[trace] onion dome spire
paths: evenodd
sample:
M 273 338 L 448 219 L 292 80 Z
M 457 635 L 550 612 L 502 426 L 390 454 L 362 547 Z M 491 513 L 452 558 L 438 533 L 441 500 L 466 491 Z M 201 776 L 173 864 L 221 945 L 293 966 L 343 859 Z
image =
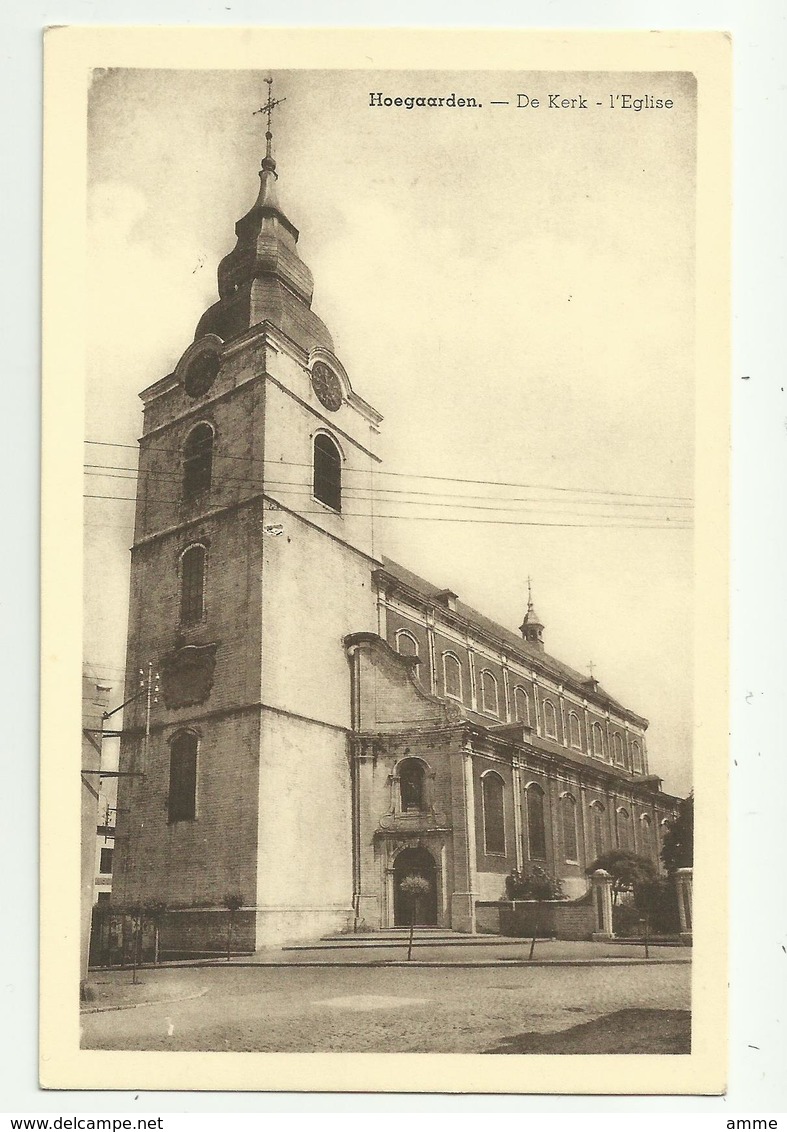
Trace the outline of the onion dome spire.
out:
M 236 246 L 220 263 L 218 269 L 219 300 L 204 313 L 197 327 L 196 338 L 212 332 L 228 342 L 265 321 L 273 323 L 307 351 L 317 346 L 333 349 L 330 334 L 322 322 L 310 309 L 314 286 L 312 274 L 298 254 L 299 231 L 287 216 L 279 202 L 277 188 L 278 175 L 273 150 L 272 112 L 287 99 L 272 96 L 272 79 L 268 77 L 268 99 L 254 114 L 266 114 L 265 151 L 259 172 L 260 186 L 257 198 L 251 209 L 235 224 Z
M 527 609 L 520 631 L 524 640 L 542 650 L 544 649 L 543 631 L 544 627 L 534 608 L 532 597 L 532 581 L 529 575 L 527 579 L 528 593 Z

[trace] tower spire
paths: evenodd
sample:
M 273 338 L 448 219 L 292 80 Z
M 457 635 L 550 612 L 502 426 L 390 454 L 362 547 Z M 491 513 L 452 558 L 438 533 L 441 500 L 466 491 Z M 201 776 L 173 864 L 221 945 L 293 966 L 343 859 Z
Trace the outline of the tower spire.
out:
M 268 85 L 268 98 L 264 105 L 252 114 L 265 113 L 267 116 L 267 126 L 265 135 L 266 141 L 266 152 L 261 164 L 261 170 L 272 172 L 276 177 L 276 164 L 272 154 L 272 113 L 274 109 L 286 100 L 286 98 L 272 99 L 272 88 L 273 78 L 270 76 L 264 80 Z
M 259 171 L 260 188 L 254 205 L 235 223 L 236 245 L 221 261 L 218 268 L 219 300 L 204 313 L 197 326 L 196 337 L 214 333 L 226 343 L 269 321 L 308 352 L 316 346 L 333 350 L 330 334 L 322 321 L 311 309 L 314 283 L 311 271 L 299 256 L 297 247 L 299 232 L 278 200 L 278 177 L 273 151 L 273 111 L 287 99 L 273 97 L 273 77 L 264 80 L 268 88 L 266 101 L 251 114 L 265 114 L 265 151 Z
M 527 609 L 520 631 L 524 640 L 542 650 L 544 646 L 543 635 L 544 626 L 534 608 L 532 596 L 532 578 L 528 575 L 527 580 L 528 596 Z

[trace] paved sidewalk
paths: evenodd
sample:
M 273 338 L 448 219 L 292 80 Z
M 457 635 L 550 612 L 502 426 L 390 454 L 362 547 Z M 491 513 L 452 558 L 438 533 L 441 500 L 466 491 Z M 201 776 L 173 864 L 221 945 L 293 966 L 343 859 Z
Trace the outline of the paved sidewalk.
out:
M 407 960 L 407 938 L 397 940 L 388 937 L 361 940 L 350 937 L 317 941 L 312 945 L 266 948 L 250 955 L 233 956 L 230 961 L 220 957 L 165 962 L 158 966 L 162 969 L 204 967 L 223 969 L 238 967 L 424 967 L 583 966 L 618 966 L 668 964 L 685 965 L 691 963 L 691 949 L 662 944 L 650 945 L 647 961 L 643 944 L 609 942 L 538 940 L 530 960 L 530 940 L 506 939 L 496 937 L 420 939 L 416 936 L 412 961 Z

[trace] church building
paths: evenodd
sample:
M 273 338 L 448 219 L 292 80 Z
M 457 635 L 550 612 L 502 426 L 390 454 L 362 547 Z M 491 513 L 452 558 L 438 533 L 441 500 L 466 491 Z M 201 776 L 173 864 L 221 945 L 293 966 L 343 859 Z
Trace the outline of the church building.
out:
M 269 116 L 258 198 L 235 226 L 237 243 L 218 266 L 218 300 L 203 315 L 175 370 L 145 389 L 131 578 L 127 671 L 142 674 L 143 690 L 130 678 L 122 742 L 112 902 L 118 907 L 166 906 L 168 949 L 184 953 L 215 948 L 228 905 L 236 903 L 237 945 L 247 949 L 344 930 L 392 928 L 410 920 L 401 880 L 414 873 L 428 881 L 418 914 L 422 923 L 473 933 L 479 904 L 503 897 L 507 874 L 537 865 L 560 879 L 566 896 L 578 898 L 587 890 L 586 866 L 603 851 L 620 845 L 658 861 L 663 829 L 678 804 L 648 767 L 646 720 L 611 697 L 598 682 L 550 656 L 531 595 L 519 631 L 500 626 L 468 606 L 440 580 L 430 583 L 377 552 L 368 506 L 353 504 L 353 484 L 373 489 L 382 416 L 353 386 L 326 327 L 311 307 L 314 279 L 298 253 L 298 230 L 280 203 Z

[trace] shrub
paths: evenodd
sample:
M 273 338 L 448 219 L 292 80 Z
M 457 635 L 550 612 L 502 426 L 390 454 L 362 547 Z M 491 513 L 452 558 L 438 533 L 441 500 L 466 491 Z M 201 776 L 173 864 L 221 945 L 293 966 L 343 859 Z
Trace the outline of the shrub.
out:
M 565 899 L 560 880 L 539 866 L 530 866 L 526 869 L 512 872 L 505 880 L 506 895 L 509 900 L 552 900 Z
M 661 934 L 677 934 L 680 930 L 677 896 L 673 882 L 662 877 L 642 885 L 635 890 L 635 902 L 642 915 L 648 914 L 650 931 Z
M 640 936 L 642 932 L 640 921 L 644 914 L 633 904 L 624 903 L 613 906 L 613 933 L 617 936 L 625 937 Z

